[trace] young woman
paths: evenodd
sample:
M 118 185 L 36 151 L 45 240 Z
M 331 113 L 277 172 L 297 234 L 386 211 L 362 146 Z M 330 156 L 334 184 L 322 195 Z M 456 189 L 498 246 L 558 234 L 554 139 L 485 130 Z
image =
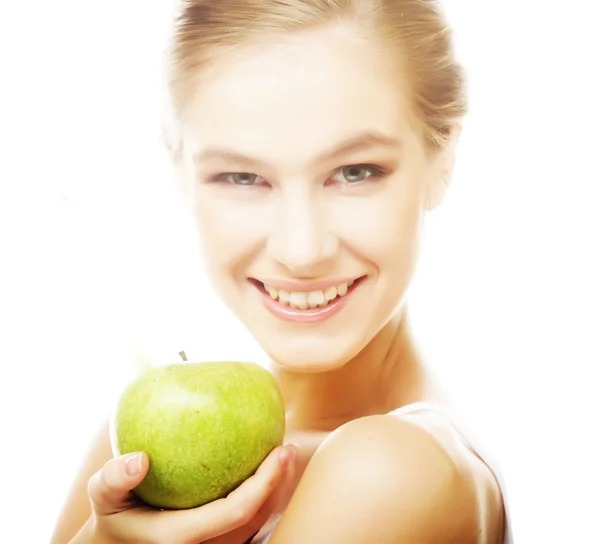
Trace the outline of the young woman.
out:
M 171 91 L 175 121 L 169 135 L 175 170 L 196 219 L 207 268 L 214 288 L 265 349 L 286 401 L 289 445 L 275 450 L 253 476 L 227 498 L 188 511 L 153 511 L 135 501 L 129 491 L 143 479 L 149 463 L 144 452 L 112 459 L 107 428 L 102 429 L 74 485 L 55 530 L 53 543 L 168 543 L 375 544 L 496 544 L 512 542 L 499 477 L 486 457 L 453 424 L 442 396 L 415 345 L 404 302 L 415 269 L 425 215 L 442 201 L 451 178 L 455 148 L 466 106 L 463 72 L 453 56 L 451 34 L 437 1 L 429 0 L 187 0 L 178 19 L 173 44 Z

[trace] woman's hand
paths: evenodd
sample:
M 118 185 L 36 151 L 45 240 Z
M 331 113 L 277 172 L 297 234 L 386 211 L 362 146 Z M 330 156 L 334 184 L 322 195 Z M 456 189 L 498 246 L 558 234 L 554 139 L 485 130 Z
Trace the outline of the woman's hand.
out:
M 148 457 L 142 453 L 125 455 L 111 460 L 90 479 L 88 489 L 93 511 L 90 523 L 91 544 L 241 544 L 247 541 L 260 530 L 275 508 L 281 491 L 292 484 L 297 451 L 294 446 L 288 445 L 274 449 L 261 465 L 257 472 L 226 497 L 194 509 L 184 510 L 158 510 L 144 505 L 131 491 L 144 479 L 149 467 Z

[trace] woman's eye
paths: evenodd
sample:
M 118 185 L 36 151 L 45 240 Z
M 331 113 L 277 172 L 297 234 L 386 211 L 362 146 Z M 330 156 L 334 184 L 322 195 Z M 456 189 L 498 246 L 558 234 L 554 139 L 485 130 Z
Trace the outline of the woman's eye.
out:
M 334 180 L 340 182 L 349 184 L 362 182 L 374 175 L 376 176 L 380 173 L 376 167 L 368 165 L 351 165 L 349 166 L 344 166 L 337 170 L 333 177 Z
M 358 184 L 370 178 L 374 180 L 382 177 L 387 173 L 380 167 L 369 164 L 360 164 L 358 165 L 351 165 L 338 168 L 330 179 L 336 183 L 349 184 Z M 234 185 L 250 187 L 265 183 L 265 179 L 259 175 L 247 172 L 238 172 L 236 173 L 225 173 L 219 174 L 211 178 L 210 181 L 217 182 L 225 182 Z
M 236 185 L 250 186 L 255 185 L 265 180 L 256 174 L 248 173 L 233 173 L 231 174 L 224 174 L 222 177 L 223 180 Z

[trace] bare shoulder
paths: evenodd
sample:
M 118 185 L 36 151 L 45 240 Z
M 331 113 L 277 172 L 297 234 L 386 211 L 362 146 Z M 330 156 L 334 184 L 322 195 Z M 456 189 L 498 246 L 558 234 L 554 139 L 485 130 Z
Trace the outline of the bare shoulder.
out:
M 353 544 L 372 543 L 429 543 L 496 544 L 501 541 L 502 503 L 493 475 L 476 457 L 452 441 L 441 438 L 410 420 L 388 414 L 357 419 L 339 428 L 317 450 L 269 544 L 316 542 Z

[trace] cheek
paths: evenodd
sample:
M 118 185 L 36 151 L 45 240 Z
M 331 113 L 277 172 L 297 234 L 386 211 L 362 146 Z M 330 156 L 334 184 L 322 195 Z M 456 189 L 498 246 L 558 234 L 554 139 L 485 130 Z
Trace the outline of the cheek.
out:
M 234 266 L 245 258 L 256 248 L 257 242 L 260 237 L 260 222 L 256 219 L 261 217 L 260 210 L 254 210 L 251 203 L 236 201 L 227 196 L 220 196 L 220 190 L 208 189 L 199 189 L 196 194 L 195 207 L 195 218 L 199 233 L 199 237 L 206 264 L 211 269 L 221 269 Z
M 385 191 L 376 198 L 363 202 L 350 213 L 346 210 L 343 214 L 340 231 L 346 246 L 361 257 L 369 261 L 382 273 L 392 273 L 395 277 L 401 269 L 406 269 L 409 274 L 414 264 L 421 236 L 423 209 L 418 192 Z

